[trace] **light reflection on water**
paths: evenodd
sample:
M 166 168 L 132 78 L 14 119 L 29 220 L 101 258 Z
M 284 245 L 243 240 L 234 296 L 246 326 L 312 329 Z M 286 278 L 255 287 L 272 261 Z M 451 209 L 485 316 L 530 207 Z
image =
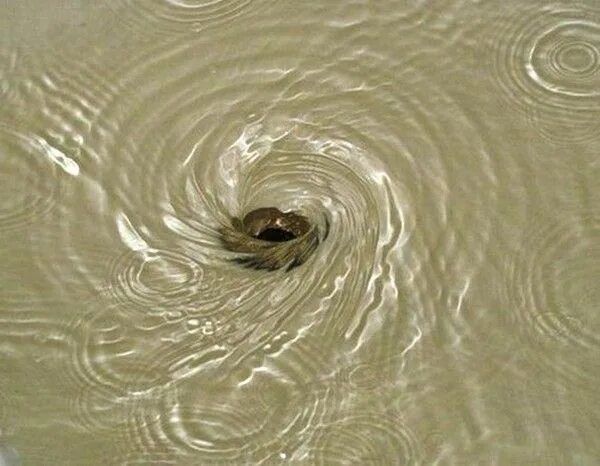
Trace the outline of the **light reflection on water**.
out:
M 109 1 L 86 7 L 67 0 L 54 10 L 35 0 L 4 6 L 0 42 L 0 296 L 0 464 L 38 464 L 593 464 L 598 455 L 598 322 L 600 243 L 597 182 L 600 63 L 600 9 L 591 1 L 576 3 L 446 1 L 317 3 L 313 5 L 263 0 Z M 300 212 L 329 233 L 303 265 L 290 271 L 254 271 L 239 266 L 220 241 L 219 228 L 264 205 Z

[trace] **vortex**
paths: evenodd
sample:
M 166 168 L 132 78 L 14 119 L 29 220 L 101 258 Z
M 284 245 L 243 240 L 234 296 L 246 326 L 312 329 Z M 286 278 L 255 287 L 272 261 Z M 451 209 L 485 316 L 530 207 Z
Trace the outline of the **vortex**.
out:
M 123 210 L 136 213 L 130 217 L 131 224 L 151 249 L 157 240 L 171 243 L 175 240 L 185 254 L 195 254 L 204 269 L 221 276 L 216 281 L 227 295 L 230 287 L 237 291 L 236 304 L 238 308 L 250 295 L 262 289 L 261 295 L 279 295 L 277 306 L 290 309 L 292 303 L 285 303 L 287 296 L 298 303 L 307 298 L 295 289 L 300 278 L 296 276 L 278 280 L 277 294 L 273 286 L 273 278 L 259 277 L 249 281 L 244 274 L 233 272 L 215 234 L 219 226 L 243 209 L 262 202 L 267 197 L 277 194 L 281 208 L 295 208 L 307 214 L 316 223 L 322 224 L 324 214 L 340 220 L 334 233 L 344 242 L 364 231 L 360 247 L 375 250 L 377 229 L 366 227 L 363 220 L 355 218 L 358 211 L 376 211 L 377 199 L 389 196 L 375 180 L 362 180 L 358 173 L 371 172 L 383 173 L 383 168 L 352 144 L 343 140 L 314 134 L 314 125 L 299 121 L 296 117 L 275 119 L 272 123 L 261 121 L 244 125 L 241 135 L 226 128 L 206 128 L 206 116 L 194 123 L 193 111 L 197 108 L 211 109 L 212 94 L 199 93 L 193 89 L 208 83 L 197 83 L 192 77 L 205 68 L 188 67 L 188 55 L 194 48 L 186 47 L 178 52 L 179 57 L 164 56 L 166 60 L 174 59 L 177 65 L 169 81 L 159 88 L 140 89 L 150 94 L 135 98 L 140 103 L 160 102 L 168 112 L 149 112 L 154 116 L 162 116 L 146 121 L 124 119 L 120 130 L 138 144 L 113 148 L 125 163 L 134 158 L 128 151 L 145 152 L 155 155 L 147 159 L 144 176 L 140 176 L 138 167 L 127 166 L 131 179 L 141 180 L 144 187 L 138 190 L 142 197 L 130 192 L 114 193 L 125 205 Z M 153 75 L 163 67 L 160 53 L 154 53 L 154 62 L 142 63 L 136 74 Z M 168 147 L 153 136 L 168 121 L 180 130 L 174 132 Z M 129 276 L 128 284 L 135 277 L 128 265 L 123 267 L 123 272 L 111 267 L 111 276 Z M 209 288 L 196 302 L 198 309 L 202 309 L 204 302 L 211 301 Z M 320 262 L 331 261 L 336 251 L 324 248 Z M 235 99 L 237 90 L 213 90 L 225 99 L 230 91 Z M 364 276 L 356 275 L 363 283 L 355 288 L 356 296 L 365 285 Z M 258 316 L 267 309 L 251 310 L 250 315 Z M 262 172 L 266 166 L 272 171 L 267 180 Z M 211 63 L 227 73 L 227 63 L 220 65 Z M 311 171 L 310 178 L 296 176 Z M 140 253 L 136 252 L 129 257 L 140 259 Z M 236 316 L 248 311 L 235 309 Z M 222 129 L 229 130 L 227 135 L 218 134 Z M 354 256 L 352 262 L 360 262 L 360 256 Z M 151 235 L 144 234 L 149 228 L 152 224 Z M 203 133 L 204 137 L 198 142 L 197 135 Z M 177 157 L 165 157 L 169 154 L 181 154 Z M 340 279 L 349 273 L 341 271 Z M 136 107 L 136 114 L 145 110 Z M 221 155 L 217 148 L 224 145 Z M 122 279 L 112 283 L 127 283 Z M 388 182 L 384 176 L 382 187 Z M 356 191 L 347 190 L 355 185 Z
M 260 269 L 274 270 L 284 267 L 288 271 L 303 264 L 317 248 L 319 244 L 327 235 L 327 230 L 320 235 L 318 229 L 312 225 L 305 216 L 296 212 L 282 212 L 276 208 L 269 207 L 256 209 L 248 213 L 241 219 L 233 217 L 231 227 L 225 227 L 220 230 L 222 243 L 225 248 L 233 252 L 242 253 L 235 261 L 245 266 Z
M 539 221 L 528 231 L 519 254 L 512 257 L 507 267 L 509 288 L 508 295 L 513 305 L 515 323 L 519 326 L 527 353 L 548 377 L 558 374 L 563 377 L 563 383 L 570 385 L 576 383 L 588 388 L 594 387 L 598 381 L 600 354 L 598 307 L 600 296 L 597 284 L 600 277 L 600 216 L 593 211 L 578 215 L 566 216 L 554 221 Z
M 493 158 L 476 110 L 459 105 L 459 96 L 446 91 L 443 82 L 428 83 L 429 74 L 408 61 L 391 67 L 380 53 L 342 41 L 328 51 L 304 31 L 320 25 L 307 21 L 281 33 L 280 25 L 250 24 L 241 36 L 228 29 L 210 31 L 209 37 L 183 38 L 148 44 L 138 56 L 111 55 L 109 63 L 120 63 L 118 85 L 108 80 L 101 88 L 109 91 L 93 117 L 99 128 L 81 141 L 81 154 L 88 156 L 84 181 L 70 200 L 95 199 L 89 205 L 96 221 L 83 232 L 80 220 L 64 214 L 60 219 L 61 233 L 51 253 L 71 260 L 67 265 L 40 249 L 40 263 L 59 287 L 84 281 L 97 295 L 95 303 L 85 303 L 70 329 L 75 337 L 67 363 L 71 380 L 80 392 L 72 406 L 78 421 L 92 431 L 120 428 L 119 433 L 141 456 L 159 451 L 181 450 L 209 461 L 245 458 L 266 462 L 264 446 L 281 445 L 282 452 L 292 458 L 330 408 L 323 406 L 342 354 L 378 361 L 390 387 L 396 375 L 412 376 L 405 368 L 418 366 L 424 336 L 443 331 L 468 280 L 483 262 L 497 196 Z M 234 255 L 222 247 L 218 230 L 232 218 L 266 205 L 300 212 L 321 228 L 329 224 L 329 235 L 302 266 L 287 272 L 248 271 L 229 261 Z M 241 400 L 263 386 L 280 394 L 289 404 L 271 407 L 257 401 L 255 415 L 248 418 Z M 223 55 L 211 46 L 216 40 L 230 45 L 232 55 Z M 358 370 L 348 376 L 356 386 L 370 387 Z M 387 360 L 381 356 L 392 347 L 400 347 L 400 356 Z M 230 390 L 219 393 L 212 378 L 229 382 Z M 84 238 L 92 238 L 101 255 L 90 254 Z M 469 198 L 469 208 L 456 213 L 452 206 Z M 440 340 L 452 348 L 454 335 L 444 335 Z M 92 57 L 88 69 L 99 66 Z M 106 267 L 106 250 L 113 254 Z
M 131 0 L 122 0 L 114 1 L 108 0 L 106 3 L 108 7 L 113 9 L 116 15 L 123 21 L 145 32 L 159 31 L 165 33 L 197 33 L 210 26 L 232 20 L 251 7 L 258 9 L 262 0 L 153 0 L 142 2 L 138 2 Z
M 410 430 L 403 424 L 402 420 L 388 414 L 370 412 L 366 414 L 354 414 L 318 427 L 314 435 L 314 444 L 310 449 L 310 464 L 325 465 L 360 464 L 379 465 L 401 464 L 406 465 L 419 464 L 419 452 L 416 445 L 416 440 Z
M 501 24 L 505 24 L 491 42 L 494 77 L 513 107 L 521 109 L 540 133 L 554 142 L 567 143 L 581 142 L 597 137 L 599 127 L 600 103 L 600 10 L 574 7 L 562 8 L 550 5 L 540 10 L 535 7 L 506 18 Z

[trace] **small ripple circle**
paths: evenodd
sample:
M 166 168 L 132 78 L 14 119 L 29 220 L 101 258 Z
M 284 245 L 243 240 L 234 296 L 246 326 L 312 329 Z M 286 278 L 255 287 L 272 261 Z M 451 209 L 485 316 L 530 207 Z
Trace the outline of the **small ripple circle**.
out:
M 318 427 L 314 435 L 316 441 L 311 449 L 311 464 L 322 465 L 364 464 L 377 465 L 401 464 L 406 465 L 419 464 L 417 442 L 410 429 L 403 424 L 401 420 L 385 414 L 379 415 L 373 411 L 360 414 L 354 414 Z
M 547 372 L 561 374 L 566 382 L 582 384 L 587 387 L 591 381 L 598 381 L 600 353 L 598 306 L 600 295 L 597 284 L 600 277 L 600 216 L 592 211 L 576 216 L 567 216 L 557 221 L 536 223 L 533 229 L 528 230 L 520 253 L 512 258 L 508 264 L 509 281 L 508 296 L 515 312 L 513 316 L 523 335 L 528 354 Z
M 118 302 L 149 312 L 171 312 L 197 308 L 198 298 L 195 294 L 202 283 L 203 273 L 201 266 L 190 257 L 180 252 L 150 248 L 136 251 L 129 251 L 121 256 L 112 264 L 109 276 L 111 283 L 109 288 Z
M 539 133 L 555 142 L 569 143 L 580 142 L 596 138 L 599 133 L 600 109 L 600 10 L 575 8 L 561 8 L 554 5 L 549 5 L 542 9 L 525 6 L 514 15 L 504 18 L 490 42 L 494 78 L 512 105 L 522 111 Z

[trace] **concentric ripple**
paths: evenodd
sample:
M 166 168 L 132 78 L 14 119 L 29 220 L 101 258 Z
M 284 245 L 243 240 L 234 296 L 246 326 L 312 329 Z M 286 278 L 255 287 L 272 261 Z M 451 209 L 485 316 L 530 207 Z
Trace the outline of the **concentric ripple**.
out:
M 524 336 L 531 357 L 538 363 L 545 374 L 550 377 L 557 373 L 564 377 L 564 383 L 577 383 L 589 388 L 596 386 L 600 372 L 599 308 L 600 298 L 598 284 L 600 277 L 600 216 L 596 213 L 585 213 L 579 216 L 572 216 L 544 222 L 538 221 L 536 230 L 530 230 L 519 253 L 513 257 L 508 269 L 510 280 L 509 296 L 514 306 L 515 320 Z
M 511 103 L 525 112 L 539 132 L 555 142 L 578 142 L 597 137 L 599 132 L 600 98 L 600 11 L 587 8 L 568 7 L 562 8 L 550 5 L 540 10 L 536 7 L 505 19 L 506 27 L 500 28 L 498 36 L 493 38 L 491 54 L 494 58 L 494 76 Z
M 103 308 L 100 304 L 94 305 L 87 303 L 86 307 L 94 309 L 86 315 L 78 317 L 73 323 L 70 330 L 73 345 L 69 360 L 68 369 L 74 381 L 80 388 L 80 395 L 72 402 L 82 424 L 88 427 L 93 426 L 97 429 L 107 422 L 109 426 L 123 418 L 129 395 L 135 398 L 135 394 L 160 386 L 155 383 L 157 374 L 145 374 L 150 380 L 142 381 L 141 375 L 136 372 L 136 364 L 145 352 L 159 344 L 161 335 L 159 331 L 165 327 L 162 335 L 168 335 L 169 326 L 159 317 L 149 317 L 143 321 L 134 321 L 132 317 L 115 306 Z M 121 409 L 121 414 L 117 416 L 117 408 Z
M 321 465 L 336 465 L 355 464 L 382 465 L 398 464 L 405 465 L 419 464 L 419 451 L 417 447 L 416 440 L 409 429 L 403 425 L 402 420 L 386 414 L 369 413 L 365 414 L 354 414 L 316 428 L 314 444 L 310 449 L 310 464 Z
M 81 424 L 92 430 L 112 429 L 129 415 L 133 405 L 141 404 L 141 400 L 152 399 L 176 381 L 185 378 L 213 360 L 223 356 L 224 352 L 217 343 L 222 338 L 220 325 L 214 319 L 198 318 L 182 320 L 181 315 L 132 313 L 118 304 L 106 306 L 101 299 L 85 305 L 90 311 L 76 318 L 69 329 L 71 346 L 67 362 L 68 372 L 78 394 L 73 400 L 73 411 Z M 184 354 L 182 347 L 188 350 Z
M 199 32 L 208 26 L 231 20 L 240 15 L 249 8 L 257 8 L 262 0 L 152 0 L 141 2 L 130 0 L 119 0 L 115 1 L 107 0 L 107 5 L 123 20 L 146 32 L 160 31 L 174 33 L 190 33 Z
M 282 458 L 293 459 L 302 452 L 302 446 L 311 434 L 313 426 L 321 422 L 326 411 L 336 407 L 326 392 L 296 390 L 284 377 L 264 371 L 254 373 L 252 383 L 237 384 L 231 379 L 218 377 L 218 382 L 205 376 L 193 377 L 166 393 L 157 405 L 144 411 L 139 410 L 137 416 L 130 419 L 130 427 L 126 432 L 132 451 L 137 451 L 142 455 L 147 451 L 172 449 L 198 458 L 207 463 L 259 464 L 275 452 Z
M 188 256 L 174 251 L 150 249 L 131 251 L 121 256 L 112 266 L 109 275 L 113 281 L 109 288 L 119 302 L 149 312 L 181 312 L 185 309 L 197 309 L 199 296 L 195 296 L 197 291 L 201 286 L 203 275 L 201 267 Z
M 530 50 L 529 63 L 527 69 L 528 75 L 542 87 L 553 93 L 576 97 L 586 97 L 590 98 L 600 96 L 599 86 L 600 82 L 599 56 L 600 52 L 600 25 L 581 20 L 567 23 L 562 23 L 553 28 L 546 31 L 544 35 L 539 38 L 534 49 Z

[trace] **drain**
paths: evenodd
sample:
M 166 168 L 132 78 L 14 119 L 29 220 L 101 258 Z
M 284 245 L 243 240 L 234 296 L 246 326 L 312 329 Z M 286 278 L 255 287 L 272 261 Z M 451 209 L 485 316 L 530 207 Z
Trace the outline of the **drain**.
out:
M 306 216 L 294 211 L 283 212 L 273 207 L 264 207 L 252 211 L 245 215 L 242 220 L 233 217 L 230 227 L 221 228 L 221 239 L 226 249 L 243 254 L 233 260 L 243 265 L 251 268 L 273 270 L 283 268 L 289 270 L 304 263 L 313 252 L 321 241 L 317 227 L 310 222 Z
M 277 228 L 267 228 L 255 237 L 263 241 L 278 242 L 283 242 L 292 240 L 296 238 L 294 234 L 286 230 Z

